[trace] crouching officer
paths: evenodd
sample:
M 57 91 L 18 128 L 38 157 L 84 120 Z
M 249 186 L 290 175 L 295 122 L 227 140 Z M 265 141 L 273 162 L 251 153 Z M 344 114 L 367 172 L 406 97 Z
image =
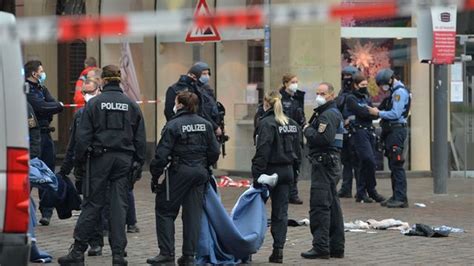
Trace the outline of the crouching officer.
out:
M 340 152 L 343 142 L 343 119 L 341 114 L 337 108 L 334 98 L 334 88 L 330 83 L 322 82 L 317 89 L 316 106 L 313 115 L 303 132 L 307 140 L 312 166 L 311 184 L 310 205 L 310 229 L 313 236 L 313 247 L 309 251 L 301 253 L 301 256 L 308 259 L 328 259 L 332 257 L 340 258 L 344 257 L 344 242 L 345 244 L 343 218 L 339 200 L 336 189 L 336 179 L 340 177 L 341 171 Z
M 256 152 L 252 162 L 252 174 L 254 181 L 254 186 L 259 187 L 258 178 L 263 174 L 278 174 L 278 183 L 271 189 L 270 196 L 272 200 L 271 225 L 271 231 L 273 238 L 273 252 L 269 258 L 269 262 L 274 263 L 283 263 L 283 250 L 286 239 L 288 214 L 288 208 L 290 188 L 294 181 L 294 169 L 299 168 L 301 160 L 301 130 L 297 122 L 289 118 L 284 114 L 281 94 L 277 91 L 273 91 L 265 95 L 263 103 L 263 108 L 265 112 L 260 119 L 256 131 Z
M 376 76 L 376 84 L 385 91 L 390 91 L 390 96 L 384 99 L 379 107 L 381 108 L 369 108 L 370 113 L 381 118 L 382 135 L 381 137 L 384 142 L 385 154 L 388 158 L 391 173 L 393 196 L 386 201 L 382 202 L 381 205 L 391 208 L 408 208 L 406 172 L 405 174 L 403 153 L 405 141 L 407 137 L 407 120 L 410 110 L 411 99 L 410 92 L 403 83 L 395 78 L 394 73 L 391 69 L 381 69 Z
M 176 113 L 167 123 L 163 129 L 160 140 L 156 148 L 155 157 L 150 164 L 150 171 L 152 175 L 151 189 L 156 195 L 155 209 L 157 238 L 160 251 L 157 256 L 147 259 L 147 263 L 151 264 L 174 263 L 175 258 L 174 227 L 174 222 L 179 212 L 180 206 L 183 207 L 182 215 L 183 225 L 183 238 L 182 257 L 177 260 L 179 265 L 194 265 L 196 251 L 200 232 L 201 216 L 203 210 L 204 190 L 209 178 L 209 167 L 219 159 L 220 149 L 211 123 L 196 114 L 199 106 L 199 100 L 196 94 L 189 92 L 179 92 L 175 100 L 175 107 Z M 159 178 L 165 171 L 165 179 L 159 184 Z
M 127 242 L 125 230 L 128 191 L 135 180 L 131 172 L 135 172 L 132 165 L 143 164 L 145 156 L 145 148 L 146 142 L 144 122 L 139 106 L 133 102 L 125 95 L 120 87 L 120 69 L 112 64 L 103 68 L 102 76 L 104 83 L 102 93 L 89 101 L 85 107 L 77 132 L 75 158 L 80 163 L 86 163 L 86 175 L 83 182 L 83 189 L 84 199 L 81 213 L 77 221 L 74 233 L 74 242 L 68 254 L 58 259 L 59 265 L 82 265 L 84 261 L 84 253 L 87 248 L 87 244 L 93 234 L 102 209 L 106 201 L 106 196 L 110 197 L 110 210 L 109 225 L 110 229 L 109 240 L 112 249 L 113 265 L 128 265 L 124 257 L 124 252 Z

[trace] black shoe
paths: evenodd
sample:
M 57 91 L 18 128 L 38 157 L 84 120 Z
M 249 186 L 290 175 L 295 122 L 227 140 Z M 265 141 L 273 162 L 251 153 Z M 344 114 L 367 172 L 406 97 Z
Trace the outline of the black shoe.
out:
M 140 231 L 139 227 L 135 224 L 136 225 L 127 225 L 127 233 L 139 233 Z
M 175 261 L 175 256 L 173 255 L 166 255 L 160 254 L 156 256 L 151 258 L 149 258 L 145 261 L 149 264 L 153 264 L 170 263 L 174 263 Z
M 371 196 L 370 194 L 370 198 L 371 198 L 377 202 L 378 203 L 384 202 L 386 200 L 385 197 L 384 197 L 376 192 L 374 192 Z
M 101 256 L 102 254 L 102 247 L 100 246 L 91 246 L 88 251 L 88 256 Z
M 269 258 L 269 262 L 272 263 L 283 263 L 283 249 L 276 249 L 274 248 L 272 253 Z
M 195 260 L 194 256 L 188 255 L 182 255 L 177 261 L 178 265 L 195 265 Z
M 50 223 L 51 217 L 42 217 L 39 222 L 40 224 L 44 226 L 48 226 Z
M 321 254 L 314 250 L 314 248 L 311 249 L 305 252 L 302 252 L 301 255 L 303 258 L 310 259 L 329 259 L 330 257 L 330 255 L 328 254 Z
M 340 252 L 331 252 L 330 255 L 331 258 L 340 258 L 340 259 L 344 258 L 344 251 Z
M 362 198 L 358 197 L 357 196 L 355 201 L 359 203 L 373 203 L 373 200 L 367 196 L 363 196 Z
M 293 197 L 295 198 L 290 198 L 289 203 L 291 204 L 298 205 L 302 205 L 303 203 L 303 201 L 298 197 Z
M 78 248 L 78 246 L 73 244 L 70 248 L 68 254 L 64 256 L 58 258 L 58 263 L 62 266 L 83 266 L 84 264 L 84 252 Z
M 345 192 L 341 190 L 337 193 L 337 194 L 339 198 L 352 198 L 352 193 L 350 192 Z
M 393 201 L 388 201 L 386 205 L 386 207 L 391 208 L 406 208 L 408 207 L 408 203 L 407 201 L 403 201 L 391 200 Z
M 387 203 L 391 201 L 393 201 L 393 197 L 390 197 L 390 198 L 380 203 L 381 206 L 383 207 L 387 207 Z
M 124 259 L 124 256 L 120 255 L 113 255 L 113 260 L 112 262 L 113 266 L 124 266 L 128 265 L 128 261 Z

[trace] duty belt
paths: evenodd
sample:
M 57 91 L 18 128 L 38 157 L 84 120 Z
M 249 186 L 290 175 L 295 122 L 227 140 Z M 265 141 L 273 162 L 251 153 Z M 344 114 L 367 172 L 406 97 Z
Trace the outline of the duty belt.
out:
M 360 129 L 368 130 L 370 131 L 374 131 L 375 129 L 375 127 L 371 126 L 364 126 L 360 125 L 357 125 L 353 126 L 355 130 Z
M 40 127 L 41 134 L 42 133 L 50 133 L 55 131 L 55 128 L 53 127 Z

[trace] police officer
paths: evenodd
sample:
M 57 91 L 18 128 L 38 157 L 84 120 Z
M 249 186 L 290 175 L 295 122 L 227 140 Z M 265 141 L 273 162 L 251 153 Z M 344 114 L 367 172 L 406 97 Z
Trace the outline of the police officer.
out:
M 358 162 L 355 152 L 353 141 L 351 138 L 352 134 L 352 130 L 349 123 L 345 123 L 345 128 L 343 146 L 341 153 L 341 160 L 343 167 L 342 175 L 343 181 L 340 189 L 337 195 L 341 198 L 352 198 L 352 187 L 353 179 L 355 179 L 357 186 L 358 178 L 358 170 L 356 169 Z M 339 110 L 340 110 L 344 120 L 348 122 L 350 117 L 354 116 L 348 109 L 346 103 L 347 96 L 352 93 L 353 85 L 353 77 L 360 72 L 355 66 L 347 66 L 342 69 L 341 77 L 343 86 L 339 93 L 338 97 L 336 98 L 336 102 Z
M 293 120 L 301 127 L 305 126 L 306 120 L 304 110 L 304 102 L 305 92 L 298 89 L 298 80 L 296 75 L 290 73 L 286 73 L 282 78 L 282 86 L 279 90 L 281 97 L 281 101 L 283 108 L 284 114 Z M 290 186 L 290 196 L 289 203 L 300 205 L 304 203 L 300 198 L 298 194 L 298 188 L 297 186 L 299 174 L 299 168 L 294 168 L 294 182 Z M 255 126 L 257 125 L 258 121 L 264 114 L 263 104 L 258 106 L 255 122 Z
M 357 184 L 356 202 L 363 203 L 373 203 L 372 199 L 379 203 L 386 199 L 376 191 L 376 184 L 375 173 L 376 169 L 375 150 L 375 129 L 371 123 L 375 117 L 369 113 L 367 106 L 372 106 L 369 96 L 368 89 L 368 82 L 366 77 L 361 74 L 356 74 L 353 79 L 353 89 L 352 93 L 346 96 L 346 105 L 349 112 L 354 114 L 354 118 L 349 121 L 350 127 L 352 131 L 351 139 L 353 140 L 354 146 L 359 163 L 357 170 L 359 178 Z
M 310 229 L 313 236 L 312 249 L 302 253 L 301 256 L 308 259 L 328 259 L 331 257 L 340 258 L 344 258 L 344 244 L 345 242 L 343 218 L 339 200 L 336 190 L 336 180 L 340 174 L 341 169 L 340 162 L 340 153 L 343 143 L 343 119 L 334 100 L 335 96 L 334 88 L 330 83 L 322 82 L 318 87 L 316 91 L 316 107 L 308 125 L 304 128 L 303 133 L 307 140 L 312 168 L 310 203 Z
M 191 67 L 186 75 L 181 75 L 178 81 L 167 89 L 165 101 L 165 107 L 164 112 L 167 122 L 175 115 L 173 108 L 175 99 L 178 93 L 182 91 L 189 91 L 197 95 L 199 101 L 199 105 L 197 110 L 197 114 L 203 117 L 211 123 L 216 134 L 221 133 L 219 126 L 213 118 L 213 114 L 210 113 L 208 108 L 204 106 L 207 101 L 206 95 L 203 94 L 201 87 L 204 83 L 205 79 L 201 77 L 203 73 L 210 73 L 207 64 L 202 62 L 198 62 Z
M 174 222 L 179 212 L 180 206 L 183 207 L 182 215 L 183 225 L 183 238 L 182 257 L 177 260 L 180 265 L 194 264 L 200 229 L 200 218 L 203 210 L 204 190 L 209 177 L 208 167 L 217 161 L 220 151 L 212 126 L 208 121 L 196 114 L 199 104 L 199 100 L 196 94 L 184 91 L 179 92 L 175 100 L 174 109 L 176 113 L 167 123 L 162 131 L 160 140 L 156 148 L 154 159 L 150 162 L 150 171 L 152 175 L 151 189 L 156 195 L 155 211 L 157 236 L 160 251 L 157 256 L 147 259 L 148 264 L 174 263 L 175 256 L 174 233 Z M 165 180 L 159 183 L 159 178 L 165 171 Z
M 288 209 L 290 186 L 294 181 L 294 169 L 299 167 L 301 160 L 301 130 L 298 124 L 284 114 L 281 94 L 277 91 L 273 91 L 265 95 L 263 103 L 263 107 L 265 112 L 259 121 L 256 132 L 256 153 L 252 161 L 252 175 L 254 179 L 254 186 L 259 187 L 258 178 L 263 174 L 269 174 L 278 173 L 278 181 L 276 185 L 270 192 L 270 196 L 272 200 L 271 227 L 271 232 L 274 240 L 273 245 L 273 252 L 269 258 L 269 262 L 274 263 L 283 263 L 283 250 L 286 238 L 287 231 Z
M 41 133 L 39 125 L 33 109 L 31 105 L 27 102 L 28 127 L 29 129 L 29 142 L 30 148 L 29 150 L 31 159 L 39 157 L 41 153 Z
M 381 118 L 382 135 L 381 137 L 384 142 L 385 154 L 388 159 L 391 172 L 392 185 L 393 195 L 386 201 L 380 204 L 390 208 L 408 208 L 406 172 L 405 174 L 403 152 L 407 135 L 407 120 L 410 110 L 411 99 L 410 92 L 401 81 L 395 78 L 393 70 L 389 69 L 381 69 L 376 76 L 376 82 L 379 87 L 385 91 L 390 91 L 390 96 L 384 99 L 380 106 L 380 110 L 377 108 L 372 108 L 368 107 L 370 113 Z
M 74 237 L 75 241 L 69 253 L 58 259 L 59 265 L 73 265 L 84 262 L 84 253 L 87 248 L 87 243 L 90 239 L 95 229 L 96 223 L 106 200 L 106 196 L 110 196 L 110 218 L 109 226 L 111 230 L 109 237 L 113 259 L 113 265 L 128 265 L 124 257 L 124 252 L 127 242 L 125 230 L 125 223 L 127 208 L 127 194 L 131 186 L 136 180 L 137 175 L 130 174 L 137 172 L 135 167 L 143 164 L 145 157 L 145 148 L 146 142 L 144 122 L 139 106 L 124 95 L 120 85 L 120 69 L 112 64 L 103 68 L 102 76 L 104 84 L 101 94 L 88 102 L 83 112 L 79 126 L 77 130 L 75 160 L 82 164 L 86 162 L 86 175 L 84 179 L 83 189 L 84 199 L 81 212 L 74 231 Z M 107 194 L 107 184 L 110 188 Z
M 54 144 L 50 133 L 55 130 L 50 125 L 54 114 L 60 113 L 63 109 L 63 105 L 54 98 L 51 95 L 44 84 L 46 80 L 46 74 L 40 61 L 36 60 L 32 60 L 27 62 L 24 67 L 26 82 L 29 87 L 29 91 L 27 95 L 28 102 L 32 107 L 35 113 L 41 132 L 41 154 L 39 158 L 54 172 L 55 166 L 55 155 Z M 53 210 L 53 208 L 49 208 L 43 207 L 40 200 L 40 209 L 42 217 L 39 222 L 45 226 L 49 225 Z M 41 199 L 46 191 L 39 189 L 40 199 Z
M 74 115 L 70 130 L 70 137 L 66 151 L 66 154 L 60 169 L 60 171 L 56 174 L 62 177 L 69 175 L 73 168 L 76 180 L 76 188 L 81 194 L 82 190 L 82 186 L 85 173 L 85 165 L 74 165 L 74 156 L 76 144 L 76 133 L 79 126 L 82 114 L 83 114 L 84 108 L 80 108 Z M 90 248 L 88 251 L 88 256 L 98 256 L 102 255 L 103 239 L 102 221 L 101 216 L 97 216 L 98 219 L 95 224 L 95 230 L 89 241 Z M 100 81 L 93 78 L 89 78 L 84 81 L 83 87 L 81 90 L 86 103 L 94 97 L 100 94 L 99 85 L 100 87 Z

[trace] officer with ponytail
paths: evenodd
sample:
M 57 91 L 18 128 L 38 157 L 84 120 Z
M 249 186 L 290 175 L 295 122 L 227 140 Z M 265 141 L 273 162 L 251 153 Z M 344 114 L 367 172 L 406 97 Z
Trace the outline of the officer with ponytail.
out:
M 271 175 L 275 173 L 278 174 L 278 181 L 275 187 L 270 190 L 270 196 L 272 200 L 271 227 L 271 232 L 274 240 L 273 245 L 273 252 L 269 258 L 269 262 L 274 263 L 283 263 L 283 250 L 286 238 L 287 230 L 288 208 L 290 188 L 294 181 L 294 169 L 299 167 L 301 160 L 301 130 L 298 123 L 284 115 L 280 92 L 273 91 L 265 95 L 263 103 L 263 108 L 265 112 L 259 120 L 256 130 L 256 153 L 252 161 L 252 175 L 254 179 L 254 186 L 259 188 L 258 178 L 263 174 Z
M 304 136 L 306 137 L 309 150 L 310 161 L 312 165 L 310 201 L 310 229 L 313 236 L 312 248 L 305 252 L 301 253 L 301 256 L 308 259 L 329 259 L 330 257 L 339 258 L 344 258 L 344 246 L 345 242 L 343 218 L 339 200 L 336 189 L 336 181 L 340 178 L 341 170 L 340 152 L 343 146 L 343 118 L 334 100 L 335 96 L 334 87 L 329 83 L 322 81 L 316 91 L 317 96 L 315 103 L 316 107 L 308 125 L 303 129 Z

